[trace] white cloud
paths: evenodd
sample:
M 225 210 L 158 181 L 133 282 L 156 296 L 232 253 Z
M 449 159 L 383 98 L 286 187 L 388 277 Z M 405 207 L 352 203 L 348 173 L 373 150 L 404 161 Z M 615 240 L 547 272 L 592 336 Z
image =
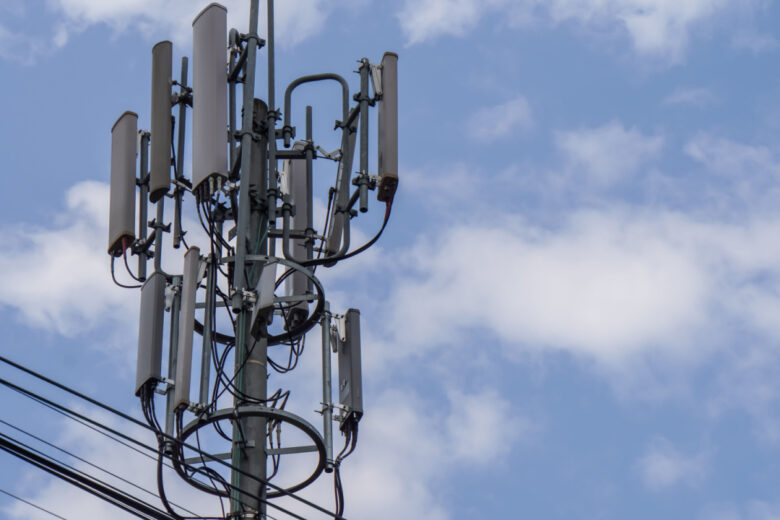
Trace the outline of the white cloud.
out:
M 418 43 L 444 35 L 452 35 L 461 36 L 476 26 L 484 12 L 504 4 L 505 0 L 431 0 L 413 1 L 407 0 L 398 15 L 402 30 L 406 36 L 408 45 Z
M 651 490 L 658 491 L 681 485 L 697 485 L 706 475 L 707 471 L 706 466 L 707 460 L 703 453 L 691 456 L 681 453 L 666 439 L 660 438 L 655 440 L 649 445 L 644 454 L 637 462 L 637 468 L 645 485 Z
M 481 465 L 500 464 L 500 456 L 507 454 L 524 432 L 524 425 L 512 412 L 511 404 L 491 389 L 472 393 L 450 392 L 448 407 L 434 406 L 409 390 L 391 389 L 383 392 L 361 422 L 361 443 L 357 453 L 344 463 L 342 476 L 347 493 L 347 517 L 388 520 L 400 517 L 444 519 L 453 517 L 440 484 L 451 471 L 479 461 Z
M 732 44 L 735 48 L 748 50 L 754 53 L 758 53 L 775 50 L 780 46 L 780 42 L 772 35 L 755 32 L 747 32 L 736 35 L 732 40 Z
M 45 50 L 46 46 L 40 39 L 34 38 L 27 34 L 11 30 L 0 23 L 0 58 L 10 61 L 28 65 L 32 64 L 37 56 L 38 56 Z
M 712 91 L 706 88 L 696 87 L 679 87 L 662 100 L 662 105 L 687 105 L 697 107 L 704 107 L 712 104 L 717 100 Z
M 556 145 L 565 156 L 575 174 L 584 173 L 590 181 L 598 185 L 605 186 L 626 178 L 636 172 L 643 163 L 657 156 L 662 149 L 664 141 L 662 136 L 646 136 L 634 128 L 627 129 L 619 122 L 613 121 L 600 127 L 556 133 Z
M 22 224 L 2 226 L 7 245 L 0 254 L 0 303 L 16 310 L 29 325 L 69 336 L 81 333 L 117 316 L 133 316 L 137 305 L 137 293 L 130 294 L 113 285 L 110 277 L 109 256 L 106 252 L 108 204 L 108 185 L 96 182 L 83 182 L 73 186 L 66 194 L 66 210 L 57 217 L 54 230 Z
M 449 403 L 434 406 L 415 392 L 402 389 L 386 389 L 372 403 L 361 423 L 360 438 L 356 452 L 343 462 L 341 471 L 346 499 L 345 515 L 349 518 L 395 519 L 399 517 L 444 520 L 454 517 L 441 483 L 451 472 L 478 461 L 483 465 L 472 472 L 488 471 L 487 465 L 501 464 L 499 457 L 508 453 L 523 432 L 518 419 L 512 417 L 512 405 L 493 390 L 487 389 L 473 393 L 451 392 Z M 70 421 L 65 421 L 55 443 L 106 469 L 156 492 L 156 470 L 154 462 Z M 14 491 L 68 518 L 95 520 L 106 518 L 126 518 L 119 510 L 106 503 L 82 494 L 64 482 L 45 477 L 36 469 L 30 469 Z M 200 514 L 215 514 L 216 502 L 211 496 L 195 491 L 173 474 L 166 474 L 166 492 L 172 500 Z M 332 479 L 324 473 L 317 482 L 301 494 L 326 508 L 331 508 L 333 497 Z M 92 418 L 154 446 L 150 433 L 135 427 L 128 427 L 103 413 Z M 80 463 L 75 463 L 78 468 L 97 475 L 138 496 L 161 507 L 155 498 Z M 18 503 L 5 508 L 5 519 L 37 518 L 26 505 Z M 307 518 L 312 517 L 313 510 L 295 501 L 282 499 L 274 502 Z M 337 444 L 341 440 L 335 427 Z
M 780 231 L 780 219 L 757 219 L 737 225 L 699 220 L 673 212 L 630 212 L 615 210 L 573 212 L 558 228 L 539 228 L 511 215 L 495 215 L 488 224 L 454 225 L 434 239 L 427 238 L 404 260 L 391 304 L 396 346 L 402 344 L 407 355 L 456 342 L 468 330 L 490 330 L 510 351 L 530 349 L 563 350 L 608 364 L 619 363 L 641 352 L 657 351 L 678 359 L 695 358 L 717 345 L 726 319 L 750 324 L 755 334 L 776 339 L 776 328 L 757 319 L 753 311 L 768 300 L 777 303 L 780 274 L 775 259 L 780 256 L 780 249 L 772 238 Z
M 65 45 L 71 37 L 94 25 L 106 24 L 117 34 L 129 30 L 137 30 L 150 40 L 171 39 L 176 45 L 189 46 L 192 35 L 192 20 L 206 4 L 187 0 L 47 0 L 46 7 L 56 15 L 48 31 L 51 36 L 50 44 L 45 42 L 46 38 L 31 38 L 23 34 L 17 34 L 0 25 L 0 57 L 7 59 L 29 63 L 42 53 Z M 291 47 L 319 33 L 324 26 L 330 13 L 337 4 L 331 0 L 289 0 L 275 4 L 276 35 L 277 43 L 282 46 Z M 248 32 L 249 3 L 243 0 L 222 0 L 221 4 L 228 8 L 228 24 L 242 32 Z M 258 30 L 262 38 L 266 34 L 264 4 L 262 4 Z M 30 15 L 25 9 L 16 9 L 10 12 L 19 19 Z
M 726 503 L 715 503 L 709 504 L 705 507 L 701 516 L 702 520 L 777 520 L 780 516 L 780 504 L 762 500 L 755 499 L 744 502 L 744 504 Z
M 504 103 L 480 109 L 469 118 L 467 125 L 469 133 L 473 136 L 486 141 L 508 136 L 514 131 L 524 131 L 529 129 L 533 122 L 529 104 L 521 95 Z
M 732 9 L 751 9 L 754 3 L 731 0 L 690 0 L 683 2 L 672 0 L 493 0 L 486 2 L 475 0 L 431 0 L 417 1 L 407 0 L 399 15 L 401 26 L 409 44 L 418 43 L 444 35 L 460 36 L 476 27 L 482 17 L 492 14 L 499 14 L 501 18 L 517 25 L 542 22 L 546 19 L 554 23 L 570 22 L 601 31 L 605 28 L 616 28 L 627 33 L 636 52 L 643 55 L 659 57 L 673 61 L 681 58 L 685 51 L 692 32 L 698 24 Z
M 455 389 L 450 389 L 448 393 L 452 409 L 446 420 L 448 432 L 450 451 L 456 458 L 478 464 L 490 464 L 510 451 L 514 443 L 523 433 L 527 433 L 531 425 L 513 414 L 509 402 L 502 398 L 496 391 L 486 390 L 470 395 Z
M 684 149 L 685 153 L 698 162 L 704 165 L 709 171 L 733 178 L 746 177 L 769 174 L 774 176 L 780 174 L 780 167 L 775 160 L 774 153 L 768 148 L 764 146 L 748 145 L 708 134 L 702 134 L 688 142 Z

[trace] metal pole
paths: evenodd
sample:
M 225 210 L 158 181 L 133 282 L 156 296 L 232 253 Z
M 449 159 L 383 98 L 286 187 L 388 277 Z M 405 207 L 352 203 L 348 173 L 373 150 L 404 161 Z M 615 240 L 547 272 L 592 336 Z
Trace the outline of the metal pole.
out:
M 171 282 L 174 292 L 171 309 L 169 351 L 168 364 L 168 379 L 172 381 L 176 377 L 178 347 L 179 327 L 179 323 L 181 303 L 181 292 L 182 276 L 173 276 Z M 166 408 L 165 429 L 166 435 L 173 435 L 173 418 L 174 394 L 172 386 L 168 386 L 166 392 Z
M 148 229 L 148 181 L 147 177 L 148 173 L 148 155 L 149 133 L 142 130 L 141 135 L 140 166 L 139 177 L 140 187 L 139 222 L 139 238 L 145 241 Z M 148 259 L 145 250 L 139 253 L 138 265 L 139 279 L 143 281 L 146 279 L 147 267 L 147 263 Z
M 157 211 L 155 225 L 154 266 L 155 272 L 162 272 L 161 264 L 162 248 L 164 209 L 164 205 L 165 197 L 163 196 L 157 201 Z
M 367 58 L 361 59 L 360 74 L 360 120 L 359 124 L 360 142 L 360 155 L 359 159 L 360 163 L 359 184 L 359 210 L 362 212 L 368 212 L 368 104 L 369 99 L 368 92 L 370 65 Z
M 259 0 L 250 0 L 249 30 L 246 40 L 246 57 L 243 88 L 240 181 L 238 201 L 238 217 L 236 229 L 236 249 L 234 271 L 234 289 L 231 306 L 237 312 L 235 369 L 237 387 L 240 393 L 233 404 L 238 409 L 245 401 L 244 396 L 263 401 L 266 395 L 266 353 L 267 341 L 263 333 L 258 341 L 250 342 L 251 308 L 245 300 L 246 291 L 250 289 L 246 274 L 246 257 L 251 224 L 252 204 L 250 197 L 250 180 L 256 159 L 253 153 L 254 94 L 256 70 L 256 56 L 259 38 L 257 34 L 259 7 Z M 265 432 L 267 422 L 263 419 L 244 419 L 233 425 L 232 463 L 245 472 L 265 480 L 266 475 Z M 243 497 L 241 505 L 238 501 L 235 492 L 231 504 L 231 512 L 238 517 L 264 517 L 264 508 L 260 500 Z M 241 489 L 264 498 L 265 486 L 261 484 L 257 490 L 258 483 L 234 471 L 231 480 Z
M 306 190 L 307 210 L 306 219 L 307 225 L 306 232 L 307 238 L 306 242 L 307 260 L 313 259 L 314 245 L 313 210 L 313 147 L 312 110 L 312 106 L 306 106 L 306 138 L 307 142 L 306 149 Z M 308 279 L 308 291 L 313 292 L 313 283 L 311 279 Z
M 267 0 L 267 33 L 268 62 L 267 66 L 268 98 L 267 104 L 268 108 L 267 119 L 268 163 L 268 189 L 267 193 L 268 215 L 269 228 L 275 228 L 276 212 L 277 184 L 276 143 L 276 128 L 277 112 L 275 104 L 275 54 L 274 31 L 274 0 Z M 269 246 L 269 255 L 275 255 L 275 241 L 270 241 Z
M 210 372 L 213 338 L 212 340 L 213 317 L 215 305 L 216 291 L 216 263 L 219 259 L 211 253 L 208 258 L 206 277 L 206 291 L 203 324 L 200 383 L 199 390 L 199 402 L 203 407 L 209 403 L 209 390 Z
M 179 99 L 179 104 L 178 127 L 178 134 L 176 156 L 176 164 L 175 179 L 178 181 L 183 178 L 183 170 L 186 122 L 186 104 L 183 99 Z M 182 237 L 181 220 L 181 208 L 182 204 L 183 188 L 177 184 L 175 190 L 173 232 L 173 248 L 179 248 Z M 180 91 L 180 96 L 186 96 L 186 88 L 188 73 L 188 57 L 182 57 L 181 62 Z
M 233 168 L 236 152 L 235 134 L 236 130 L 236 81 L 229 79 L 228 89 L 229 111 L 228 109 L 229 123 L 228 133 L 229 153 L 229 168 Z M 229 55 L 228 70 L 232 71 L 236 63 L 236 56 L 235 47 L 237 43 L 237 39 L 238 35 L 236 29 L 231 29 L 229 36 L 229 43 L 231 50 Z
M 243 88 L 243 103 L 241 149 L 241 167 L 242 173 L 251 171 L 252 159 L 253 110 L 256 60 L 256 54 L 258 42 L 257 29 L 258 22 L 259 0 L 251 0 L 250 13 L 250 26 L 246 41 L 247 51 Z M 235 292 L 233 296 L 232 306 L 235 312 L 243 312 L 243 291 L 247 289 L 245 273 L 245 261 L 247 253 L 247 231 L 249 222 L 250 210 L 249 182 L 241 182 L 239 189 L 239 200 L 235 264 Z
M 323 433 L 326 451 L 326 462 L 325 471 L 329 472 L 333 471 L 333 446 L 332 423 L 332 398 L 331 393 L 332 389 L 331 376 L 331 352 L 330 341 L 331 317 L 329 303 L 326 300 L 321 322 L 322 332 L 322 351 L 323 411 Z

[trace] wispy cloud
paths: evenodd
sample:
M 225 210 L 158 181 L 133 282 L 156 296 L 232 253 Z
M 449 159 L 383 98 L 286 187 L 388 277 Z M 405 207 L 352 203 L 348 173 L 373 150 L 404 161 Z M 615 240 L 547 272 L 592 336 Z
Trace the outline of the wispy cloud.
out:
M 556 133 L 555 143 L 576 175 L 582 173 L 590 181 L 598 185 L 605 186 L 626 178 L 635 173 L 642 164 L 658 155 L 662 149 L 665 140 L 660 136 L 646 136 L 635 128 L 626 129 L 620 122 L 614 121 L 598 127 Z
M 69 189 L 66 195 L 66 209 L 61 213 L 52 229 L 23 225 L 5 226 L 6 246 L 0 256 L 0 303 L 16 310 L 25 321 L 32 326 L 70 336 L 83 332 L 114 316 L 135 312 L 136 300 L 112 284 L 108 270 L 108 256 L 104 249 L 107 235 L 108 185 L 95 182 L 82 182 Z
M 0 59 L 30 63 L 44 53 L 66 45 L 71 37 L 95 25 L 107 25 L 117 34 L 136 29 L 148 39 L 172 39 L 176 45 L 188 46 L 192 37 L 192 20 L 205 5 L 187 0 L 51 0 L 46 3 L 46 9 L 53 14 L 47 32 L 51 40 L 29 37 L 25 34 L 12 31 L 6 27 L 0 26 Z M 291 47 L 319 33 L 323 28 L 336 3 L 328 0 L 291 0 L 277 3 L 275 13 L 277 42 L 282 46 Z M 219 2 L 228 9 L 228 25 L 244 32 L 248 29 L 248 3 L 242 0 L 224 0 Z M 20 21 L 31 15 L 28 9 L 6 10 Z M 265 34 L 266 27 L 261 22 L 260 33 Z
M 707 459 L 704 453 L 700 453 L 693 455 L 687 455 L 677 450 L 666 438 L 657 438 L 649 445 L 643 455 L 637 462 L 637 468 L 644 483 L 648 488 L 654 491 L 659 491 L 683 485 L 688 486 L 699 484 L 706 476 L 707 470 Z
M 735 36 L 732 40 L 732 44 L 735 48 L 747 50 L 756 53 L 765 52 L 775 50 L 780 46 L 780 42 L 773 36 L 774 35 L 756 32 L 744 32 Z
M 508 101 L 497 105 L 483 108 L 472 114 L 467 123 L 468 130 L 471 135 L 481 140 L 486 141 L 509 136 L 519 132 L 527 131 L 533 125 L 533 120 L 530 105 L 524 97 L 518 96 Z
M 636 52 L 641 55 L 672 61 L 679 61 L 686 51 L 692 33 L 697 25 L 730 10 L 751 10 L 757 5 L 754 1 L 743 2 L 732 0 L 690 0 L 685 2 L 638 0 L 493 0 L 485 2 L 476 0 L 427 0 L 417 1 L 407 0 L 398 16 L 408 43 L 415 44 L 446 35 L 461 36 L 476 27 L 482 18 L 491 15 L 500 14 L 503 22 L 509 25 L 525 25 L 531 23 L 560 23 L 569 22 L 593 29 L 616 28 L 628 36 Z
M 675 106 L 686 105 L 701 108 L 712 104 L 716 102 L 717 98 L 710 89 L 699 87 L 679 87 L 663 99 L 662 104 L 668 106 Z

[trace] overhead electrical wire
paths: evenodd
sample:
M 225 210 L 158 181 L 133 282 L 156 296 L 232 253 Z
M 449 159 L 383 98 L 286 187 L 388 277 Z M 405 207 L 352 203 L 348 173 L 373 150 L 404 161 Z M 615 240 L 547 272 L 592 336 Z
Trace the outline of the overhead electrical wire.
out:
M 155 497 L 159 497 L 156 493 L 114 473 L 73 453 L 30 432 L 12 424 L 0 419 L 0 423 L 21 433 L 28 436 L 33 439 L 61 452 L 67 455 L 125 483 L 137 489 Z M 191 514 L 194 515 L 197 514 L 178 504 L 173 504 Z
M 0 489 L 0 493 L 2 493 L 18 501 L 26 504 L 30 506 L 48 514 L 55 518 L 62 520 L 68 520 L 68 519 L 30 501 L 13 494 L 3 489 Z
M 95 425 L 127 439 L 154 452 L 158 452 L 158 449 L 147 445 L 86 417 L 57 403 L 55 403 L 35 393 L 17 386 L 0 378 L 0 384 L 7 386 L 42 404 L 48 404 L 52 407 L 67 411 L 64 415 L 71 418 L 68 414 L 72 414 Z M 261 480 L 259 477 L 252 475 L 230 465 L 190 445 L 179 442 L 179 444 L 202 454 L 203 456 L 237 471 L 244 475 L 256 480 Z M 252 496 L 260 500 L 270 506 L 300 520 L 306 519 L 296 514 L 261 497 L 255 497 L 251 494 L 234 486 L 229 486 L 242 494 Z M 330 512 L 321 508 L 315 504 L 311 504 L 306 500 L 275 485 L 266 482 L 264 483 L 288 496 L 295 499 L 323 512 L 333 516 Z M 19 457 L 51 473 L 52 471 L 23 457 Z M 81 485 L 66 478 L 66 480 L 75 485 L 84 489 L 83 485 Z M 6 445 L 5 449 L 0 441 L 0 443 L 0 449 L 10 452 Z M 167 516 L 166 519 L 178 520 L 175 517 Z M 120 412 L 114 410 L 114 414 L 125 415 Z M 134 418 L 126 416 L 127 419 L 136 422 Z M 337 520 L 344 520 L 340 517 L 333 517 Z M 0 433 L 0 440 L 2 440 L 3 434 Z M 124 509 L 132 513 L 127 508 L 120 506 Z M 105 499 L 110 502 L 114 503 L 111 499 Z M 148 427 L 139 421 L 140 425 Z M 95 495 L 102 498 L 102 495 Z M 209 518 L 207 517 L 197 517 L 200 518 Z
M 172 520 L 171 516 L 154 506 L 114 488 L 95 478 L 72 469 L 49 456 L 39 454 L 22 443 L 7 435 L 0 434 L 0 449 L 51 474 L 56 477 L 61 479 L 138 517 L 149 520 Z
M 279 493 L 338 520 L 344 520 L 342 516 L 336 515 L 330 511 L 298 495 L 272 483 L 256 475 L 251 474 L 193 446 L 169 436 L 165 435 L 166 439 L 176 443 L 182 447 L 201 454 L 209 460 L 269 487 Z M 0 362 L 7 364 L 86 401 L 146 429 L 152 429 L 149 425 L 137 419 L 64 385 L 10 360 L 0 355 Z M 26 396 L 40 402 L 42 401 L 62 410 L 122 438 L 156 453 L 157 449 L 149 446 L 137 440 L 65 407 L 6 380 L 0 378 L 0 384 L 16 390 Z M 296 518 L 306 520 L 302 517 L 260 497 L 255 497 L 265 502 L 270 506 L 280 510 Z M 236 488 L 238 492 L 250 496 L 254 496 L 243 490 Z

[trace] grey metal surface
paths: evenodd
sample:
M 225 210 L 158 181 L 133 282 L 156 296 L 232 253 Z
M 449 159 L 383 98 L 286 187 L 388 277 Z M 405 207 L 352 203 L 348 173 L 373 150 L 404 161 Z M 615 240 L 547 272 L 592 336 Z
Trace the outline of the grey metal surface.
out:
M 181 304 L 181 294 L 182 276 L 172 276 L 170 289 L 173 293 L 170 310 L 169 342 L 168 363 L 168 381 L 175 381 L 177 369 L 178 357 L 178 349 L 174 347 L 178 345 Z M 174 412 L 175 384 L 174 387 L 168 386 L 166 390 L 166 400 L 165 433 L 172 436 L 174 432 Z
M 154 241 L 154 256 L 153 263 L 155 271 L 160 272 L 162 271 L 162 246 L 164 226 L 164 210 L 165 198 L 162 198 L 157 201 L 156 206 L 155 232 Z
M 360 93 L 359 97 L 360 115 L 359 131 L 360 135 L 359 148 L 359 171 L 360 175 L 358 179 L 359 199 L 359 210 L 362 212 L 368 212 L 368 160 L 369 116 L 368 103 L 370 99 L 369 94 L 369 87 L 370 65 L 368 58 L 364 58 L 359 69 L 360 77 Z
M 227 145 L 226 138 L 227 116 L 226 50 L 227 34 L 226 8 L 213 2 L 203 10 L 193 21 L 193 110 L 192 151 L 193 155 L 192 174 L 193 190 L 199 186 L 212 175 L 227 176 Z
M 308 229 L 311 210 L 308 196 L 309 182 L 307 164 L 308 160 L 289 160 L 287 169 L 290 201 L 296 210 L 292 219 L 292 227 L 298 231 Z M 309 279 L 303 272 L 294 272 L 286 282 L 286 291 L 288 296 L 297 296 L 302 295 L 309 291 Z M 303 239 L 291 239 L 291 252 L 292 258 L 299 262 L 309 259 L 308 253 L 307 240 Z M 292 326 L 303 320 L 308 316 L 309 307 L 306 302 L 300 302 L 290 308 L 289 319 Z M 293 144 L 293 150 L 304 150 L 306 144 L 300 141 Z
M 251 404 L 244 404 L 234 408 L 220 409 L 210 414 L 201 416 L 183 426 L 180 438 L 183 443 L 199 429 L 218 421 L 231 421 L 248 417 L 261 417 L 267 420 L 278 421 L 292 426 L 299 430 L 307 436 L 317 448 L 319 458 L 315 469 L 305 480 L 285 488 L 285 492 L 292 493 L 305 487 L 317 479 L 325 467 L 325 445 L 322 437 L 315 427 L 303 418 L 288 411 L 271 408 L 263 405 Z M 259 480 L 245 477 L 246 486 L 256 492 Z M 283 496 L 283 492 L 275 491 L 267 494 L 267 499 Z M 265 475 L 255 474 L 258 479 L 264 479 Z M 248 503 L 246 499 L 242 498 L 243 502 Z
M 362 389 L 361 355 L 360 324 L 360 312 L 355 309 L 349 309 L 346 313 L 346 323 L 345 340 L 339 342 L 338 354 L 339 372 L 339 403 L 346 408 L 349 413 L 357 414 L 358 419 L 362 414 L 363 410 Z
M 210 254 L 207 259 L 206 274 L 206 286 L 205 301 L 206 303 L 204 311 L 201 358 L 201 366 L 199 382 L 199 394 L 198 403 L 205 406 L 209 400 L 209 388 L 213 338 L 212 337 L 212 318 L 215 302 L 216 273 L 215 258 L 213 254 Z
M 175 380 L 173 407 L 177 408 L 182 405 L 189 406 L 190 398 L 192 351 L 196 296 L 197 288 L 199 283 L 200 251 L 198 247 L 190 247 L 184 257 L 184 264 L 181 294 L 181 309 L 179 321 L 179 329 L 177 347 L 177 363 L 175 375 Z
M 337 189 L 333 206 L 331 212 L 326 251 L 326 255 L 339 255 L 344 253 L 349 245 L 346 239 L 344 229 L 349 223 L 345 216 L 346 209 L 349 198 L 350 183 L 357 133 L 357 123 L 349 128 L 344 130 L 342 140 L 342 155 L 339 164 L 336 183 Z
M 284 145 L 289 147 L 289 142 L 292 135 L 292 127 L 290 126 L 291 110 L 291 98 L 293 90 L 301 85 L 306 83 L 330 80 L 337 81 L 341 87 L 342 119 L 341 123 L 346 124 L 349 108 L 349 89 L 347 81 L 340 75 L 333 73 L 318 74 L 303 76 L 296 79 L 289 84 L 285 91 L 284 98 L 284 124 L 283 131 Z
M 257 34 L 259 11 L 259 0 L 250 0 L 249 28 L 246 39 L 243 92 L 243 107 L 241 135 L 241 181 L 239 186 L 234 281 L 233 309 L 238 312 L 236 331 L 235 364 L 237 389 L 245 395 L 258 399 L 266 399 L 266 339 L 262 337 L 255 339 L 249 333 L 251 322 L 251 310 L 244 298 L 244 291 L 250 287 L 246 276 L 247 256 L 248 233 L 251 229 L 250 220 L 253 202 L 250 196 L 250 180 L 258 159 L 253 146 L 254 125 L 256 112 L 254 98 L 256 67 L 256 57 L 259 38 Z M 244 471 L 264 479 L 266 475 L 265 434 L 265 418 L 259 417 L 234 423 L 233 432 L 234 441 L 232 463 Z M 240 489 L 253 490 L 253 496 L 265 497 L 265 486 L 250 480 L 234 471 L 231 479 Z M 240 506 L 234 493 L 230 512 L 237 513 L 242 510 L 264 513 L 264 504 L 254 497 Z M 256 447 L 251 448 L 240 443 L 242 435 L 241 430 L 250 431 L 256 438 Z M 273 99 L 269 98 L 267 117 L 272 119 L 268 112 L 273 112 Z M 269 39 L 273 38 L 271 17 L 269 21 Z M 273 124 L 268 136 L 275 142 Z M 269 69 L 273 68 L 273 58 L 269 55 Z M 249 350 L 249 342 L 255 342 L 255 348 Z M 272 1 L 268 0 L 269 8 L 272 14 Z M 255 377 L 256 381 L 250 380 L 249 372 Z M 269 82 L 273 83 L 273 77 L 269 77 Z M 258 170 L 262 176 L 264 168 Z M 264 183 L 267 179 L 256 179 Z M 236 407 L 240 403 L 236 397 Z
M 152 379 L 160 379 L 161 374 L 162 341 L 164 314 L 164 295 L 166 283 L 166 277 L 161 272 L 154 272 L 143 285 L 141 292 L 141 298 L 138 343 L 136 381 L 136 396 L 143 384 Z
M 307 256 L 307 260 L 313 259 L 314 241 L 314 237 L 315 231 L 313 221 L 313 160 L 314 156 L 313 133 L 313 115 L 311 106 L 306 106 L 306 140 L 308 144 L 305 151 L 306 159 L 306 191 L 305 195 L 306 205 L 306 229 L 307 239 L 306 244 Z M 313 288 L 311 282 L 308 282 L 308 289 L 310 292 Z
M 325 471 L 330 472 L 333 470 L 333 441 L 332 424 L 333 420 L 332 415 L 332 378 L 330 337 L 331 319 L 330 306 L 326 301 L 321 323 L 322 335 L 321 347 L 322 345 L 322 379 L 323 431 L 326 459 L 326 464 Z
M 148 226 L 148 208 L 149 204 L 148 197 L 148 181 L 146 180 L 148 173 L 148 164 L 149 132 L 144 131 L 140 132 L 141 138 L 139 174 L 137 182 L 140 186 L 138 226 L 138 237 L 144 240 L 147 236 Z M 138 254 L 138 276 L 141 281 L 146 280 L 148 256 L 144 253 Z
M 393 183 L 397 184 L 398 176 L 398 83 L 397 69 L 398 55 L 391 52 L 385 52 L 381 63 L 382 71 L 382 94 L 378 106 L 378 173 L 382 178 L 377 196 L 380 201 L 386 200 L 390 196 L 386 186 Z
M 132 241 L 135 237 L 135 197 L 136 175 L 137 135 L 137 114 L 127 111 L 120 116 L 112 127 L 111 134 L 110 198 L 108 253 L 116 256 L 120 255 L 123 241 L 128 240 Z
M 187 107 L 184 100 L 180 99 L 179 103 L 178 120 L 178 132 L 176 152 L 175 176 L 177 180 L 184 180 L 184 153 L 186 133 L 186 121 Z M 183 235 L 181 226 L 182 197 L 185 190 L 179 185 L 176 190 L 174 214 L 173 248 L 179 248 Z M 180 96 L 186 96 L 186 89 L 188 78 L 188 59 L 186 56 L 181 58 L 180 87 Z
M 150 201 L 155 202 L 165 195 L 170 187 L 171 171 L 171 158 L 172 124 L 171 115 L 172 45 L 171 41 L 161 41 L 154 46 L 152 52 L 151 113 L 150 185 L 149 192 Z

